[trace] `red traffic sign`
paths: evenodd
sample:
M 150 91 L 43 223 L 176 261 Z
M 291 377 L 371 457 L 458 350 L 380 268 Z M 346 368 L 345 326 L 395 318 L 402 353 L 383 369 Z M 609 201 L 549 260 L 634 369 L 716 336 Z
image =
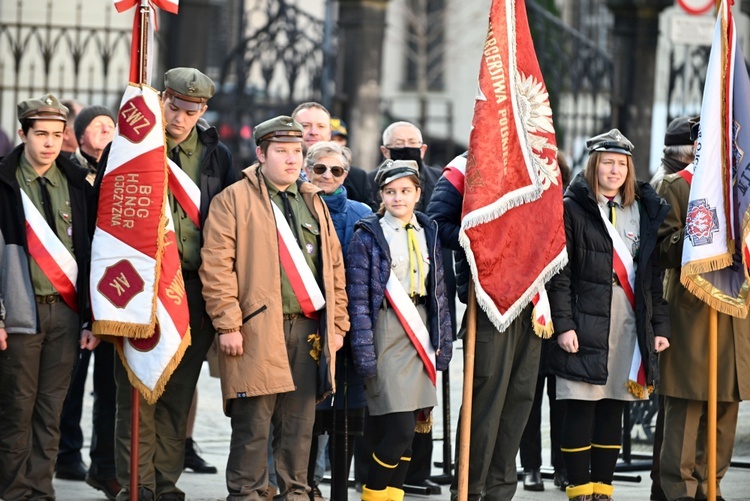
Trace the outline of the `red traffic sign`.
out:
M 677 0 L 677 4 L 686 12 L 691 15 L 702 15 L 714 8 L 715 4 L 715 0 Z

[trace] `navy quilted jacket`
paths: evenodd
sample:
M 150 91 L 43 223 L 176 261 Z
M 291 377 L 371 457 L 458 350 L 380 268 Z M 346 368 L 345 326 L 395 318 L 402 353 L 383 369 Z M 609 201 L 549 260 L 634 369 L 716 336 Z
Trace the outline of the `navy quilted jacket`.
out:
M 385 294 L 386 283 L 390 275 L 391 263 L 389 248 L 382 231 L 379 221 L 382 216 L 373 214 L 360 220 L 355 227 L 355 233 L 348 250 L 346 277 L 351 327 L 349 335 L 357 373 L 364 377 L 376 376 L 377 362 L 373 331 Z M 441 248 L 437 233 L 437 224 L 422 212 L 415 212 L 419 224 L 424 228 L 431 264 L 427 282 L 428 298 L 427 306 L 428 326 L 432 344 L 436 351 L 436 368 L 441 371 L 447 368 L 452 356 L 452 335 L 450 315 L 445 285 Z

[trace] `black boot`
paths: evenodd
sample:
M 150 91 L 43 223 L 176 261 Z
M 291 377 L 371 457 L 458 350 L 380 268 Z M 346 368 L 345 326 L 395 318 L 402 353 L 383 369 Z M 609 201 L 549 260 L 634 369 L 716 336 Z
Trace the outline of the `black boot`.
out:
M 196 451 L 196 446 L 192 438 L 186 438 L 185 448 L 184 469 L 191 469 L 194 473 L 217 474 L 217 468 L 214 466 L 207 463 L 200 457 Z

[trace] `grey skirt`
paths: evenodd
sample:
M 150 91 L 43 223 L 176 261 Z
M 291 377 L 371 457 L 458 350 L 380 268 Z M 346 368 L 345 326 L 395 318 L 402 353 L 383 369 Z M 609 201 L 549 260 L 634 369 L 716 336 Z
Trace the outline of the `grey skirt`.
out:
M 377 376 L 365 379 L 366 395 L 370 415 L 380 415 L 398 412 L 404 412 L 437 406 L 437 392 L 429 377 L 424 365 L 415 348 L 392 309 L 384 306 L 380 310 L 374 332 L 374 340 L 377 359 Z M 417 306 L 422 321 L 426 322 L 426 311 L 424 306 Z

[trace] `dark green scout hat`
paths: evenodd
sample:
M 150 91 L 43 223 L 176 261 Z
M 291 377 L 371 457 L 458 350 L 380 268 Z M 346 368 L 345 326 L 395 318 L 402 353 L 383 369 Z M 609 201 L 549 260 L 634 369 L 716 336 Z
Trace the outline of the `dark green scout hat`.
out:
M 67 122 L 68 108 L 61 104 L 59 100 L 52 94 L 48 94 L 38 99 L 30 99 L 22 102 L 17 105 L 17 113 L 19 121 L 27 119 L 36 120 L 57 120 Z
M 178 67 L 169 70 L 165 73 L 164 78 L 165 91 L 172 101 L 174 105 L 186 110 L 196 111 L 200 111 L 207 102 L 215 93 L 215 86 L 213 80 L 198 70 L 193 68 Z
M 586 141 L 586 147 L 590 153 L 597 151 L 600 152 L 611 152 L 624 154 L 631 157 L 634 146 L 618 129 L 612 129 L 609 132 L 592 137 Z
M 380 188 L 400 178 L 414 175 L 418 177 L 419 173 L 418 166 L 416 162 L 412 160 L 396 160 L 386 159 L 379 167 L 375 177 L 375 181 Z
M 254 139 L 257 146 L 263 141 L 288 142 L 302 142 L 304 133 L 303 128 L 300 124 L 290 117 L 281 115 L 263 122 L 257 125 L 254 129 Z

